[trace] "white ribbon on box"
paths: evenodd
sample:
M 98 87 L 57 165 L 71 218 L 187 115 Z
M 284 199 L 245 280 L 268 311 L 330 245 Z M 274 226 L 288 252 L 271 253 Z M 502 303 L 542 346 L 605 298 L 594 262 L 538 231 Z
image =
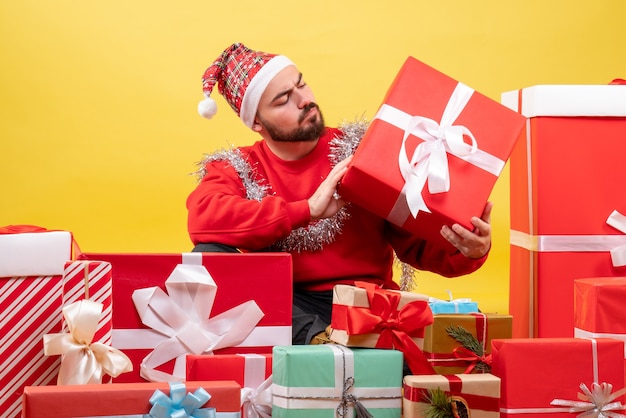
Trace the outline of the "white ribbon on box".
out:
M 519 231 L 511 230 L 510 244 L 532 251 L 539 252 L 610 252 L 612 263 L 614 267 L 626 266 L 626 235 L 538 235 L 533 236 Z M 626 234 L 626 217 L 616 210 L 614 210 L 607 219 L 606 223 L 615 228 L 624 234 Z
M 140 376 L 150 381 L 165 381 L 172 382 L 185 380 L 185 354 L 206 354 L 220 348 L 235 346 L 245 340 L 265 314 L 254 301 L 248 301 L 216 316 L 210 317 L 217 290 L 215 282 L 204 266 L 200 264 L 178 264 L 165 282 L 167 294 L 160 287 L 154 287 L 135 290 L 132 296 L 133 301 L 143 323 L 158 333 L 158 338 L 154 339 L 153 351 L 141 361 Z M 173 375 L 160 371 L 155 368 L 175 359 Z M 122 346 L 133 345 L 133 341 L 123 341 Z M 120 347 L 115 339 L 116 347 Z
M 266 371 L 266 357 L 258 354 L 238 354 L 245 358 L 244 369 L 244 382 L 241 392 L 241 403 L 243 415 L 242 418 L 267 418 L 271 417 L 272 411 L 272 393 L 271 389 L 272 383 L 272 379 L 271 375 L 265 380 Z
M 427 182 L 430 194 L 448 192 L 450 188 L 450 179 L 447 154 L 451 154 L 496 176 L 500 174 L 505 165 L 504 161 L 478 148 L 477 142 L 470 130 L 463 125 L 452 125 L 463 110 L 475 91 L 462 83 L 458 83 L 445 108 L 440 123 L 425 117 L 411 115 L 384 103 L 374 117 L 386 122 L 404 131 L 402 143 L 398 158 L 399 167 L 405 183 L 398 199 L 387 219 L 401 226 L 408 217 L 407 209 L 415 219 L 420 211 L 431 212 L 423 200 L 422 191 Z M 410 134 L 424 140 L 416 148 L 410 160 L 407 155 L 405 144 Z M 471 144 L 464 142 L 464 135 L 471 139 Z

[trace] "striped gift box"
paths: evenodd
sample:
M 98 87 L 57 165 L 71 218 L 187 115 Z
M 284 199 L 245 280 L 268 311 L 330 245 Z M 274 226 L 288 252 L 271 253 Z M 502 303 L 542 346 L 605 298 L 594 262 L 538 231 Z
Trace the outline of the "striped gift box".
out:
M 0 320 L 0 411 L 4 411 L 2 417 L 10 418 L 19 417 L 21 412 L 21 397 L 24 386 L 36 386 L 54 384 L 60 365 L 60 356 L 49 357 L 44 355 L 42 336 L 46 334 L 60 332 L 62 328 L 61 298 L 62 292 L 62 275 L 53 276 L 29 276 L 0 278 L 0 310 L 3 314 Z
M 97 342 L 107 345 L 111 345 L 112 339 L 112 284 L 111 265 L 109 262 L 84 260 L 85 261 L 69 261 L 65 263 L 62 294 L 62 305 L 65 306 L 80 300 L 86 299 L 103 304 L 103 309 L 97 330 L 92 341 Z M 69 332 L 66 324 L 63 324 L 63 332 Z
M 3 315 L 0 319 L 0 411 L 2 418 L 13 418 L 21 416 L 21 396 L 25 386 L 55 384 L 61 358 L 44 356 L 43 335 L 60 332 L 62 328 L 62 278 L 64 263 L 72 257 L 72 248 L 77 248 L 70 231 L 51 231 L 44 228 L 26 225 L 16 225 L 0 228 L 0 311 Z

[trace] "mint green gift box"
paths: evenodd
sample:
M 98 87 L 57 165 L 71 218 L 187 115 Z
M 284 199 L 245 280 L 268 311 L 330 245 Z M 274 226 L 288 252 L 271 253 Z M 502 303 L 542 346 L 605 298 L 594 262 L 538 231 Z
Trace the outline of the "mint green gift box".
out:
M 340 417 L 351 418 L 355 416 L 355 408 L 364 407 L 376 418 L 401 418 L 402 396 L 401 392 L 403 363 L 403 355 L 399 350 L 364 348 L 349 348 L 335 344 L 313 345 L 276 346 L 273 349 L 272 386 L 272 418 L 306 417 L 311 418 L 329 418 Z

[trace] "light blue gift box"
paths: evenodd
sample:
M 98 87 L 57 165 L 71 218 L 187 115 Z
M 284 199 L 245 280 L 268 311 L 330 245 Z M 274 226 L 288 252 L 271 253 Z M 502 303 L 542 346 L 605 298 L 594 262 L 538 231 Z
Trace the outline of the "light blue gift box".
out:
M 433 314 L 453 314 L 457 313 L 462 314 L 471 313 L 475 313 L 479 312 L 478 306 L 476 302 L 473 302 L 469 299 L 459 299 L 446 301 L 430 297 L 429 301 L 429 305 Z
M 401 394 L 403 363 L 403 355 L 400 351 L 388 349 L 358 348 L 349 348 L 336 344 L 318 345 L 275 346 L 273 350 L 273 384 L 272 389 L 273 397 L 272 418 L 306 417 L 311 418 L 332 418 L 340 416 L 353 417 L 355 407 L 363 406 L 376 418 L 401 418 L 402 398 Z

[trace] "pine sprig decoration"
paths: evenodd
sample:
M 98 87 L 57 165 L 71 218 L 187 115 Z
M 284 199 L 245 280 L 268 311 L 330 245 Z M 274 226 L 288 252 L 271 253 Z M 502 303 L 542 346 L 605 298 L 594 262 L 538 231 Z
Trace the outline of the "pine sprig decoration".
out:
M 461 326 L 457 325 L 451 325 L 446 328 L 446 332 L 457 341 L 465 348 L 471 351 L 479 357 L 484 357 L 484 350 L 482 344 L 469 332 Z M 491 372 L 491 367 L 487 364 L 481 361 L 476 364 L 475 369 L 482 373 L 487 373 Z
M 426 418 L 454 418 L 453 410 L 448 395 L 440 388 L 429 388 L 424 395 L 425 402 L 429 404 L 425 412 Z

